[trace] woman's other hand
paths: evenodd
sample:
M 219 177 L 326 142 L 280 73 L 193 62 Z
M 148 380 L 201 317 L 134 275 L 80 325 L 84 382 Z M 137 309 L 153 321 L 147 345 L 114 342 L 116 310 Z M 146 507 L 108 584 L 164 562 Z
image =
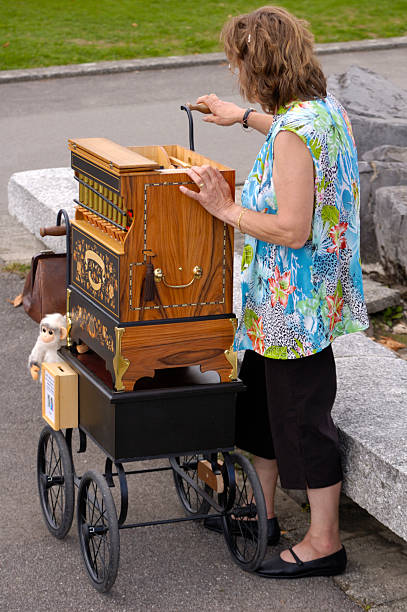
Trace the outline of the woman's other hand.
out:
M 199 187 L 200 191 L 198 192 L 193 191 L 184 186 L 179 187 L 180 191 L 189 197 L 197 201 L 210 213 L 221 220 L 225 220 L 231 208 L 236 206 L 232 197 L 230 187 L 218 169 L 212 167 L 207 164 L 202 166 L 193 166 L 185 171 L 194 183 Z
M 242 124 L 244 115 L 247 109 L 242 108 L 231 102 L 221 100 L 214 94 L 200 96 L 195 103 L 199 104 L 203 103 L 210 108 L 211 114 L 205 115 L 204 121 L 218 125 L 225 126 L 233 125 L 237 123 Z M 256 111 L 249 114 L 247 120 L 248 126 L 256 130 L 265 135 L 267 135 L 274 120 L 273 115 Z
M 221 100 L 214 94 L 200 96 L 196 102 L 197 104 L 204 103 L 209 107 L 211 114 L 205 116 L 204 121 L 217 124 L 217 125 L 228 126 L 232 125 L 236 123 L 241 123 L 246 109 L 241 108 L 234 103 Z

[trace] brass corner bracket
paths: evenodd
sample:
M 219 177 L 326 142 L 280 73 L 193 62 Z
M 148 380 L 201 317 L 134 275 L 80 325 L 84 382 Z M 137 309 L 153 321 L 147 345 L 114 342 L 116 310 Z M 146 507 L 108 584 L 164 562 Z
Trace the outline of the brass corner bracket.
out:
M 66 313 L 67 331 L 66 344 L 68 348 L 72 347 L 73 344 L 71 336 L 72 321 L 71 317 L 70 306 L 71 293 L 71 289 L 68 288 L 66 292 Z
M 237 358 L 238 356 L 237 351 L 233 351 L 233 343 L 230 348 L 224 351 L 225 357 L 232 367 L 231 374 L 230 372 L 229 379 L 233 381 L 238 379 L 237 370 Z M 230 321 L 233 327 L 234 333 L 235 335 L 237 328 L 237 318 L 229 318 Z
M 113 359 L 113 365 L 115 376 L 115 387 L 117 391 L 122 391 L 126 389 L 122 381 L 122 379 L 130 364 L 130 361 L 122 356 L 121 349 L 121 342 L 123 334 L 126 330 L 124 328 L 120 328 L 114 327 L 116 340 L 115 351 L 115 355 Z
M 238 376 L 237 375 L 237 352 L 233 350 L 233 344 L 230 348 L 224 351 L 225 357 L 232 367 L 231 373 L 229 374 L 229 378 L 232 382 L 233 381 L 237 380 Z

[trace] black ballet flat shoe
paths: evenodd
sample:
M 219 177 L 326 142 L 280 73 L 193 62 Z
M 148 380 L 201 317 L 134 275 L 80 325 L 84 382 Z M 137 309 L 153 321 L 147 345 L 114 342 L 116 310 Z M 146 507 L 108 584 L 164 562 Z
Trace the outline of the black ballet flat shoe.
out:
M 268 546 L 276 545 L 279 541 L 280 537 L 280 529 L 278 521 L 276 517 L 267 520 L 267 526 Z M 206 528 L 217 533 L 223 533 L 222 521 L 220 516 L 208 516 L 203 523 Z M 233 535 L 240 535 L 245 526 L 245 522 L 249 523 L 249 521 L 239 521 L 233 518 L 231 519 L 232 525 Z M 255 520 L 250 521 L 250 534 L 257 535 L 257 521 Z
M 343 573 L 346 567 L 347 559 L 345 548 L 343 546 L 340 550 L 330 555 L 321 558 L 306 562 L 301 561 L 291 547 L 288 548 L 295 560 L 295 563 L 286 562 L 278 555 L 262 563 L 256 571 L 257 574 L 266 578 L 273 578 L 282 579 L 297 578 L 317 576 L 331 576 Z

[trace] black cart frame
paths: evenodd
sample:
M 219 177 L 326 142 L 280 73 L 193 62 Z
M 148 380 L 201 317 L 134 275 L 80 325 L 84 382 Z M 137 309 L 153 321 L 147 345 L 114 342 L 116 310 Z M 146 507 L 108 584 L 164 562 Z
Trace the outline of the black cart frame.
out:
M 244 570 L 254 571 L 263 560 L 267 544 L 267 519 L 263 493 L 255 471 L 247 457 L 234 452 L 234 431 L 236 396 L 244 387 L 240 381 L 225 383 L 184 384 L 171 387 L 146 388 L 131 392 L 115 392 L 80 361 L 72 350 L 63 348 L 60 355 L 78 373 L 79 389 L 79 453 L 86 452 L 88 437 L 106 454 L 104 474 L 89 470 L 81 476 L 77 475 L 74 467 L 72 441 L 73 430 L 55 431 L 48 425 L 42 430 L 38 446 L 37 471 L 40 501 L 46 525 L 53 535 L 60 539 L 66 536 L 72 524 L 75 504 L 75 488 L 78 488 L 76 508 L 79 539 L 85 567 L 93 586 L 101 592 L 109 592 L 115 581 L 119 565 L 120 547 L 119 530 L 205 519 L 209 513 L 218 520 L 219 531 L 223 531 L 227 545 L 235 562 Z M 177 492 L 187 516 L 135 523 L 126 523 L 128 511 L 128 476 L 171 470 Z M 169 466 L 143 469 L 124 469 L 130 462 L 167 457 Z M 216 490 L 198 476 L 199 463 L 205 461 L 218 485 Z M 120 507 L 117 511 L 110 490 L 117 478 L 120 489 Z

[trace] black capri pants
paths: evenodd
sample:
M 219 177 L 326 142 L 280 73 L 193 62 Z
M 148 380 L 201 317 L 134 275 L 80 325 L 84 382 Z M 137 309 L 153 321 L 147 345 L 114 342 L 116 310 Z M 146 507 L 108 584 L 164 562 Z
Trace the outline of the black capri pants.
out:
M 331 345 L 321 351 L 310 356 L 289 360 L 267 358 L 251 350 L 246 350 L 239 376 L 247 387 L 248 391 L 238 394 L 236 421 L 236 446 L 263 458 L 277 460 L 281 486 L 290 489 L 320 488 L 334 485 L 343 479 L 337 430 L 332 420 L 331 413 L 336 394 L 336 369 Z

